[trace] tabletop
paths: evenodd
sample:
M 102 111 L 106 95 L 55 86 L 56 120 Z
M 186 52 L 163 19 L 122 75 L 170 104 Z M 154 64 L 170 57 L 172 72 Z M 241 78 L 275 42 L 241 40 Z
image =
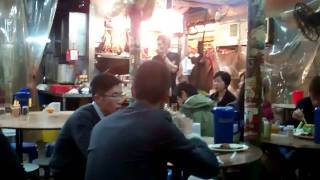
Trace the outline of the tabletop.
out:
M 261 149 L 253 145 L 249 144 L 246 144 L 249 146 L 249 149 L 244 151 L 227 153 L 216 153 L 217 156 L 222 163 L 219 165 L 222 167 L 227 167 L 236 166 L 240 165 L 249 164 L 258 160 L 262 157 L 263 153 Z M 213 138 L 209 137 L 202 137 L 203 140 L 208 144 L 212 144 L 213 140 Z
M 36 112 L 31 112 L 26 116 L 13 117 L 11 114 L 6 114 L 0 115 L 0 128 L 22 129 L 31 129 L 36 130 L 34 129 L 45 130 L 54 130 L 61 129 L 73 111 L 65 111 L 55 112 L 50 114 L 47 112 L 42 111 L 38 111 Z
M 295 109 L 296 105 L 295 107 L 295 104 L 272 104 L 272 108 L 276 108 L 291 109 Z
M 65 98 L 92 98 L 92 94 L 78 94 L 66 93 L 62 94 L 58 93 L 53 93 L 48 91 L 44 91 L 40 90 L 42 93 L 47 94 L 53 96 Z
M 306 139 L 302 139 L 297 137 L 280 134 L 272 134 L 270 139 L 268 140 L 265 139 L 261 141 L 264 142 L 262 143 L 277 145 L 281 146 L 305 149 L 320 149 L 320 144 L 316 144 L 313 140 Z

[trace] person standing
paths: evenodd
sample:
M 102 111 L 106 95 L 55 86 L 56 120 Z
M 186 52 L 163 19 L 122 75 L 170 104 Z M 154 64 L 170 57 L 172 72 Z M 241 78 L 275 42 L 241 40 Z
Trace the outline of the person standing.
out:
M 53 175 L 56 180 L 73 179 L 79 180 L 84 179 L 87 156 L 87 151 L 91 133 L 93 126 L 106 116 L 107 116 L 119 109 L 122 103 L 122 92 L 121 81 L 112 75 L 104 73 L 94 77 L 90 85 L 93 99 L 92 103 L 83 106 L 77 109 L 69 118 L 62 129 L 55 144 L 54 150 L 50 164 L 50 168 L 52 169 Z
M 167 179 L 167 162 L 171 163 L 188 173 L 203 178 L 211 178 L 216 176 L 219 171 L 219 165 L 216 157 L 213 152 L 209 149 L 206 143 L 197 138 L 192 138 L 191 129 L 185 131 L 190 139 L 187 139 L 183 133 L 173 124 L 170 114 L 166 111 L 162 110 L 161 106 L 167 98 L 170 85 L 170 77 L 168 68 L 162 64 L 154 61 L 147 61 L 140 66 L 135 75 L 132 90 L 136 101 L 128 107 L 121 110 L 102 120 L 94 127 L 90 141 L 88 158 L 86 172 L 86 180 L 122 179 L 139 180 L 154 180 Z
M 179 69 L 180 59 L 179 55 L 178 53 L 170 52 L 169 50 L 171 45 L 171 41 L 170 38 L 164 35 L 160 35 L 157 39 L 157 55 L 151 59 L 162 63 L 168 67 L 171 77 L 170 84 L 170 92 L 171 90 L 170 99 L 170 103 L 176 103 L 176 97 L 173 93 L 176 87 L 176 83 L 177 73 Z

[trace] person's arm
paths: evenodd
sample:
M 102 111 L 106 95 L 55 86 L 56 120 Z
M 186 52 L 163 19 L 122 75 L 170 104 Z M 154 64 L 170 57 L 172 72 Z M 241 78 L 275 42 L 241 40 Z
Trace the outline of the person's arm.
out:
M 0 128 L 0 161 L 1 177 L 11 177 L 11 179 L 19 179 L 23 180 L 28 178 L 26 178 L 26 173 L 23 168 L 21 164 L 19 162 L 18 158 L 10 146 L 9 142 L 8 142 L 6 137 L 3 134 Z
M 211 178 L 217 176 L 219 172 L 219 165 L 216 157 L 212 151 L 208 147 L 206 143 L 201 140 L 197 138 L 187 139 L 182 132 L 177 129 L 177 127 L 168 121 L 162 121 L 162 123 L 157 125 L 158 139 L 159 144 L 161 145 L 160 149 L 165 151 L 169 162 L 193 175 L 203 178 Z
M 183 67 L 181 63 L 180 62 L 179 67 L 177 73 L 177 79 L 178 83 L 185 82 L 186 80 L 186 78 L 183 74 Z
M 302 100 L 300 100 L 297 104 L 296 108 L 292 114 L 292 116 L 293 120 L 300 121 L 302 121 L 304 118 L 303 107 L 304 105 L 302 104 L 304 104 Z
M 79 113 L 78 115 L 77 113 L 77 118 L 73 119 L 73 120 L 72 124 L 70 128 L 71 130 L 71 134 L 77 146 L 81 152 L 86 158 L 88 154 L 88 148 L 91 134 L 92 128 L 93 130 L 94 124 L 89 120 L 93 117 L 88 114 L 84 113 Z
M 179 67 L 172 62 L 166 57 L 165 59 L 165 63 L 168 68 L 169 68 L 170 72 L 174 73 L 177 72 L 178 68 Z

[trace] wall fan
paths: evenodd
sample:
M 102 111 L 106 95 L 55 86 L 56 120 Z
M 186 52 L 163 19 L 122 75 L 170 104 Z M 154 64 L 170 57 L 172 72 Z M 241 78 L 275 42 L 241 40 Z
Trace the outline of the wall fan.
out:
M 305 4 L 305 3 L 300 2 L 295 5 L 294 14 L 295 19 L 299 28 L 304 36 L 311 41 L 316 41 L 319 39 L 320 33 L 320 12 L 315 12 L 312 8 Z

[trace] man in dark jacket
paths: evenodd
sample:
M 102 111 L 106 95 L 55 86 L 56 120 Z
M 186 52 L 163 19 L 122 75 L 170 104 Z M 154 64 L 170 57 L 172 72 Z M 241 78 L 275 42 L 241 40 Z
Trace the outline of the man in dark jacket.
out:
M 84 179 L 87 155 L 87 150 L 92 129 L 96 123 L 100 121 L 103 117 L 112 113 L 121 107 L 122 99 L 121 81 L 112 75 L 106 74 L 101 74 L 94 78 L 91 83 L 91 90 L 93 98 L 93 102 L 83 106 L 76 110 L 70 117 L 62 129 L 57 140 L 50 165 L 52 169 L 55 179 L 75 179 L 79 180 Z
M 170 77 L 168 69 L 162 64 L 154 61 L 150 61 L 142 64 L 136 73 L 133 85 L 133 92 L 136 102 L 127 108 L 121 110 L 102 120 L 94 127 L 90 141 L 86 173 L 86 180 L 95 180 L 114 179 L 147 180 L 166 179 L 167 171 L 167 162 L 174 164 L 190 174 L 204 178 L 210 178 L 217 175 L 219 168 L 217 160 L 213 152 L 208 148 L 206 143 L 197 138 L 187 139 L 184 135 L 173 123 L 169 113 L 160 109 L 161 105 L 167 98 L 170 85 Z

